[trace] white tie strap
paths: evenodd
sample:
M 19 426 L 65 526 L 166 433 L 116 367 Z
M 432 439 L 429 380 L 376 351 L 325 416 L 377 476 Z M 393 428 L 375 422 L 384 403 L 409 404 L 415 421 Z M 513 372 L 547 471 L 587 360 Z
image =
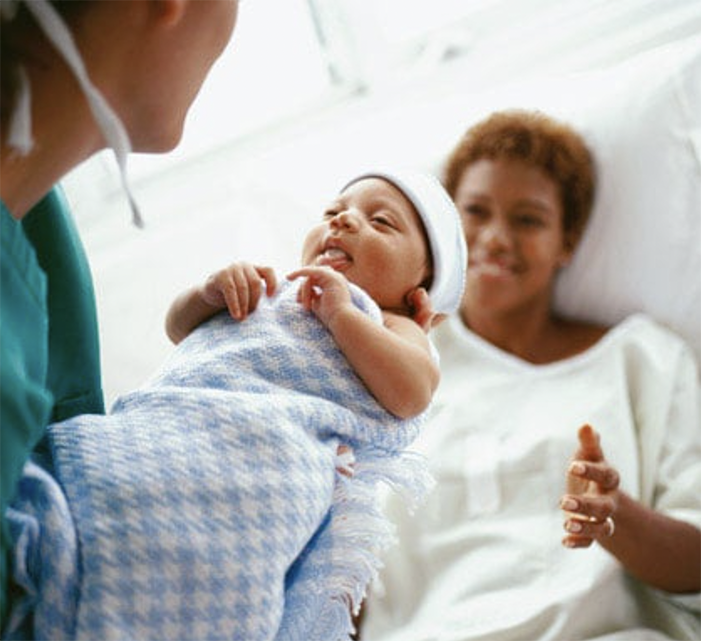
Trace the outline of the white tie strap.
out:
M 113 149 L 119 167 L 122 185 L 128 197 L 132 213 L 132 220 L 137 227 L 143 227 L 143 221 L 137 204 L 129 185 L 126 168 L 127 157 L 132 148 L 128 134 L 122 122 L 101 93 L 91 81 L 80 53 L 68 28 L 58 12 L 48 0 L 31 0 L 23 3 L 49 41 L 62 56 L 77 80 L 87 100 L 93 116 L 109 147 Z M 9 145 L 22 155 L 26 155 L 33 147 L 31 120 L 31 86 L 24 68 L 20 67 L 18 73 L 18 93 L 9 124 L 8 141 Z M 0 12 L 5 20 L 11 20 L 16 14 L 20 0 L 0 0 Z

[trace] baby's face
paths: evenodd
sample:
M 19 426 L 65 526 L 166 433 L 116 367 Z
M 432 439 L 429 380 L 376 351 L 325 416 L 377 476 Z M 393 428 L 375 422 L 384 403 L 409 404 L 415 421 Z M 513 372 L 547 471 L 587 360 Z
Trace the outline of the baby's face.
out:
M 309 232 L 303 247 L 302 262 L 306 265 L 326 265 L 344 274 L 349 281 L 364 289 L 382 309 L 403 312 L 407 310 L 406 295 L 424 283 L 430 275 L 430 263 L 427 238 L 420 218 L 413 205 L 398 188 L 381 178 L 366 178 L 349 185 L 324 212 L 323 221 Z

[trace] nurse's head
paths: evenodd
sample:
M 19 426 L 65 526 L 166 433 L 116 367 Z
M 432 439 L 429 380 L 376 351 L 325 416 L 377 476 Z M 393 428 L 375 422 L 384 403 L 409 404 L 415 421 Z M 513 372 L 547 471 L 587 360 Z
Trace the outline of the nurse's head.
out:
M 8 155 L 52 154 L 58 176 L 104 147 L 113 147 L 122 167 L 127 151 L 162 152 L 173 149 L 181 139 L 185 117 L 207 74 L 229 40 L 237 18 L 238 0 L 0 0 L 1 16 L 0 53 L 2 148 L 3 162 Z

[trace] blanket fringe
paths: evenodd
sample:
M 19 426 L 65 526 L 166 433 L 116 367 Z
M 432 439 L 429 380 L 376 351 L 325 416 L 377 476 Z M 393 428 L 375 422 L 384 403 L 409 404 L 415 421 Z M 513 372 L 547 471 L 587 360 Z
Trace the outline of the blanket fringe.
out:
M 380 487 L 381 483 L 400 494 L 410 510 L 415 509 L 433 487 L 434 482 L 421 455 L 409 452 L 388 455 L 385 451 L 363 456 L 362 460 L 351 465 L 352 477 L 338 472 L 329 521 L 319 533 L 314 545 L 316 562 L 310 557 L 305 560 L 313 567 L 306 568 L 306 575 L 297 587 L 305 593 L 298 603 L 288 603 L 287 611 L 294 611 L 295 624 L 276 638 L 280 641 L 296 639 L 307 641 L 349 641 L 354 630 L 353 616 L 357 615 L 369 585 L 377 576 L 382 565 L 380 555 L 396 540 L 395 527 L 383 514 Z M 340 462 L 339 469 L 349 469 Z

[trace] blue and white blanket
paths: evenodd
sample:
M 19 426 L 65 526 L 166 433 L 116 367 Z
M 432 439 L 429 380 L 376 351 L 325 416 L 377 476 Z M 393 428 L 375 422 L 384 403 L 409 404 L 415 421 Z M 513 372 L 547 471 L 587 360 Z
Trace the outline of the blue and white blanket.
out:
M 198 329 L 176 349 L 162 370 L 144 387 L 119 399 L 108 416 L 80 416 L 49 427 L 53 474 L 28 463 L 19 499 L 10 513 L 16 541 L 15 581 L 24 585 L 25 597 L 14 603 L 15 621 L 32 609 L 37 638 L 120 639 L 203 639 L 331 641 L 349 638 L 351 608 L 357 606 L 378 565 L 376 554 L 390 541 L 391 529 L 378 508 L 377 483 L 383 481 L 417 499 L 431 483 L 421 460 L 403 452 L 415 437 L 424 415 L 409 421 L 398 420 L 377 403 L 351 368 L 323 325 L 296 301 L 296 284 L 286 284 L 274 298 L 263 300 L 251 318 L 239 324 L 222 313 Z M 356 459 L 351 477 L 339 473 L 338 444 L 349 444 Z M 381 323 L 380 310 L 363 291 L 352 288 L 355 303 Z

